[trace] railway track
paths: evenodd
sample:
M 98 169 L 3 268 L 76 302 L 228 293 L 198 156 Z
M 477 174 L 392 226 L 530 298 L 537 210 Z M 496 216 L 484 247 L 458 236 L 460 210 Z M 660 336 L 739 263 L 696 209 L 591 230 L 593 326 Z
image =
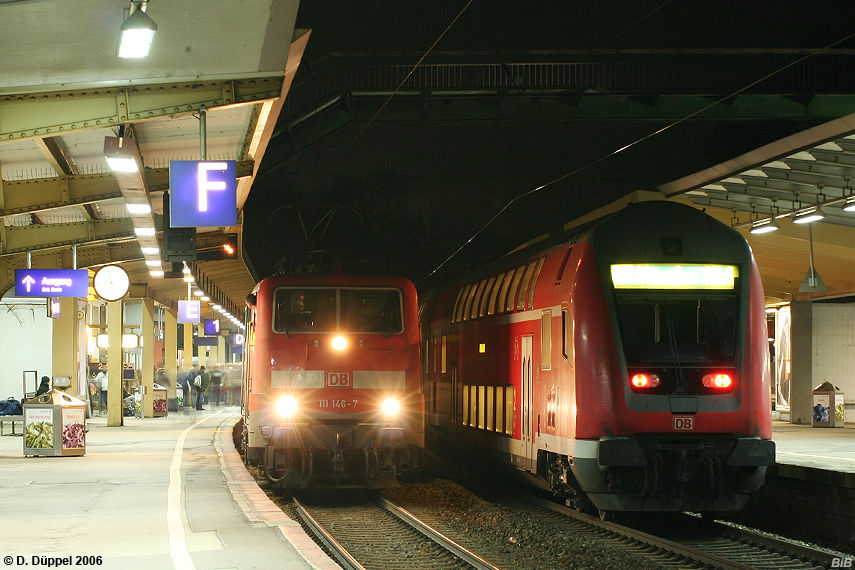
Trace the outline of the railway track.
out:
M 603 540 L 619 540 L 626 547 L 665 567 L 687 568 L 687 563 L 700 568 L 705 567 L 733 569 L 795 569 L 832 568 L 836 557 L 839 565 L 847 556 L 727 524 L 703 522 L 699 517 L 683 515 L 671 523 L 651 530 L 649 524 L 642 526 L 643 530 L 611 522 L 606 522 L 538 497 L 526 497 L 525 500 L 567 518 L 575 523 L 582 523 L 597 531 Z
M 328 550 L 345 569 L 382 568 L 455 569 L 472 567 L 487 570 L 498 570 L 495 566 L 418 519 L 404 509 L 385 499 L 380 499 L 377 503 L 337 507 L 305 506 L 294 497 L 293 504 L 296 512 L 304 525 Z

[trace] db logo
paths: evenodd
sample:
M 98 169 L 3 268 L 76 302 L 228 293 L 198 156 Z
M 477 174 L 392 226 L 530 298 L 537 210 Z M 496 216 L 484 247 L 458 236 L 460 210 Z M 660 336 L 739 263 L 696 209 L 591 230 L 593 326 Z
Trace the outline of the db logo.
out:
M 694 431 L 693 417 L 689 416 L 674 416 L 674 431 Z
M 348 372 L 328 372 L 326 378 L 326 387 L 351 387 L 350 373 Z

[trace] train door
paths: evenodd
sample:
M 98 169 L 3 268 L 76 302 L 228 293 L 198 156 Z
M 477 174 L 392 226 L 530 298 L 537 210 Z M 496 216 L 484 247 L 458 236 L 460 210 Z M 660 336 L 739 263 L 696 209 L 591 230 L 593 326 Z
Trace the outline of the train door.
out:
M 530 335 L 526 336 L 522 336 L 521 357 L 521 390 L 522 394 L 521 403 L 521 437 L 525 452 L 524 455 L 527 459 L 532 457 L 533 439 L 532 408 L 532 373 L 533 369 L 532 362 L 532 357 L 533 337 Z

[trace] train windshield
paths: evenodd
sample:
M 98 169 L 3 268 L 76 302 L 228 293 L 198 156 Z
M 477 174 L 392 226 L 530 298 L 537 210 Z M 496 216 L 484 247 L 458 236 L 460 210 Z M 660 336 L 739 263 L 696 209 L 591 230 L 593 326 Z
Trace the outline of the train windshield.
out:
M 671 363 L 724 366 L 736 365 L 736 341 L 738 313 L 737 297 L 734 293 L 714 294 L 707 292 L 699 294 L 669 292 L 656 294 L 624 293 L 617 295 L 617 310 L 624 350 L 628 366 L 663 364 Z
M 282 287 L 275 290 L 274 304 L 273 327 L 275 332 L 288 334 L 301 333 L 348 332 L 390 334 L 398 334 L 403 332 L 401 291 L 396 289 L 354 288 L 296 288 Z

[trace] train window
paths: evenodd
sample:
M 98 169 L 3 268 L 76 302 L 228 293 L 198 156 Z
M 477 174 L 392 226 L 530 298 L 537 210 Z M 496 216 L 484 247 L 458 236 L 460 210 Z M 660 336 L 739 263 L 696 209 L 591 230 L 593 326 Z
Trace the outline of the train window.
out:
M 472 302 L 477 290 L 477 284 L 472 284 L 469 289 L 464 303 L 462 316 L 462 320 L 469 320 Z
M 562 324 L 561 322 L 562 330 L 562 355 L 565 360 L 569 362 L 569 316 L 567 308 L 562 308 Z
M 497 387 L 495 391 L 495 431 L 501 433 L 503 430 L 504 421 L 503 423 L 504 410 L 503 403 L 504 389 L 501 387 Z
M 502 281 L 500 290 L 498 295 L 497 295 L 495 311 L 498 314 L 505 311 L 505 301 L 507 296 L 507 292 L 513 276 L 514 270 L 508 270 L 502 277 Z
M 737 357 L 736 326 L 739 310 L 736 294 L 731 292 L 694 294 L 686 292 L 628 293 L 616 295 L 618 320 L 627 364 L 631 366 L 659 364 L 669 366 L 675 363 L 679 365 L 698 365 L 735 366 Z
M 515 394 L 513 386 L 505 386 L 505 433 L 509 435 L 513 435 L 514 429 L 514 414 Z
M 526 295 L 535 269 L 536 263 L 532 260 L 526 267 L 525 273 L 519 289 L 516 306 L 517 310 L 525 310 L 526 306 Z
M 486 388 L 487 392 L 486 397 L 486 429 L 492 432 L 494 425 L 494 415 L 495 393 L 495 386 L 487 386 Z
M 462 388 L 463 401 L 462 404 L 462 425 L 468 425 L 469 421 L 469 386 L 464 384 Z
M 399 334 L 403 332 L 401 292 L 397 289 L 376 289 L 361 288 L 357 289 L 340 289 L 340 330 L 350 332 L 392 334 Z
M 430 343 L 429 339 L 425 339 L 424 344 L 424 352 L 423 356 L 424 366 L 424 371 L 426 374 L 430 372 L 429 361 L 430 363 Z
M 477 423 L 477 386 L 473 385 L 470 385 L 470 394 L 469 401 L 470 405 L 469 416 L 469 427 L 476 427 Z
M 453 308 L 452 313 L 451 322 L 454 323 L 458 320 L 459 309 L 464 293 L 465 287 L 461 286 L 458 290 L 458 292 Z
M 477 427 L 480 429 L 485 429 L 486 395 L 486 387 L 482 385 L 478 387 L 478 423 Z
M 337 327 L 337 293 L 335 289 L 317 288 L 283 288 L 276 289 L 274 299 L 274 307 L 273 324 L 274 332 L 290 334 L 295 333 L 312 333 L 334 331 Z
M 496 300 L 501 289 L 504 279 L 505 273 L 501 273 L 496 279 L 489 298 L 487 306 L 487 315 L 492 315 L 497 312 L 496 307 Z
M 460 302 L 457 304 L 453 318 L 453 322 L 460 322 L 462 319 L 463 309 L 465 304 L 465 300 L 468 294 L 471 285 L 467 284 L 468 285 L 463 286 L 461 290 Z
M 478 285 L 471 307 L 470 318 L 474 319 L 478 317 L 478 310 L 480 303 L 480 301 L 483 296 L 487 280 L 483 279 Z
M 513 311 L 515 306 L 516 294 L 519 284 L 524 272 L 524 266 L 520 266 L 515 271 L 511 283 L 507 298 L 506 305 L 505 304 L 506 311 Z
M 541 370 L 547 370 L 551 369 L 552 357 L 552 311 L 549 309 L 543 311 L 541 319 Z
M 446 373 L 447 361 L 447 338 L 444 334 L 441 338 L 441 368 L 440 373 L 445 374 Z
M 497 277 L 490 277 L 488 281 L 480 302 L 478 316 L 483 318 L 486 314 L 487 307 L 487 302 L 491 296 L 494 285 Z
M 544 263 L 545 257 L 542 256 L 538 259 L 536 268 L 529 288 L 527 306 L 528 309 L 532 309 L 533 307 L 534 294 L 536 289 L 536 285 Z

